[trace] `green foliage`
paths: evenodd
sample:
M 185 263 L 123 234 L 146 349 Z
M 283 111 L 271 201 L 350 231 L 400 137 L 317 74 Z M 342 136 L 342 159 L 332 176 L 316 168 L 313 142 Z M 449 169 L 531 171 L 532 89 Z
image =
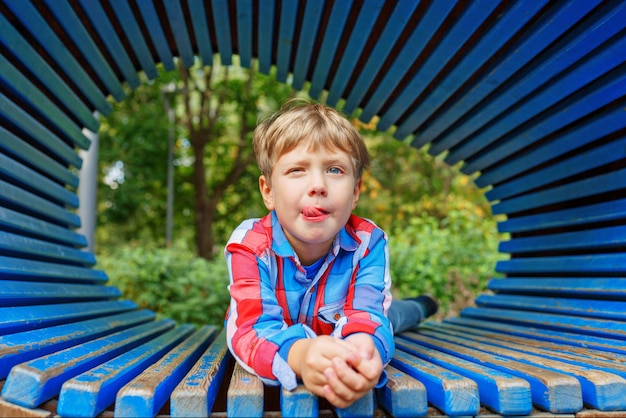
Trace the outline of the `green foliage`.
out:
M 159 317 L 169 317 L 180 323 L 191 323 L 196 325 L 209 324 L 222 326 L 229 299 L 227 287 L 229 282 L 226 264 L 222 258 L 218 257 L 213 261 L 208 261 L 195 255 L 193 251 L 179 241 L 170 249 L 123 246 L 107 254 L 101 254 L 98 258 L 98 267 L 106 271 L 110 278 L 110 284 L 119 288 L 125 297 L 134 301 L 141 307 L 155 311 Z
M 408 297 L 426 293 L 436 296 L 440 303 L 441 316 L 458 314 L 458 309 L 471 303 L 475 296 L 483 290 L 494 269 L 495 263 L 501 256 L 497 254 L 498 238 L 494 232 L 496 227 L 494 219 L 486 219 L 472 211 L 460 206 L 450 210 L 442 220 L 425 213 L 410 219 L 404 227 L 390 231 L 390 265 L 394 296 Z

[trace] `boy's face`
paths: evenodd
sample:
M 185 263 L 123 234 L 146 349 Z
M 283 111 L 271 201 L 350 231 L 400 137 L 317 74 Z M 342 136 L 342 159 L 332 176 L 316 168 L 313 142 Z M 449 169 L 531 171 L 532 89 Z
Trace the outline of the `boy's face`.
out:
M 259 180 L 259 186 L 267 209 L 276 211 L 286 236 L 303 264 L 310 265 L 328 252 L 335 236 L 345 225 L 357 203 L 360 193 L 361 179 L 356 180 L 351 156 L 338 149 L 331 151 L 321 150 L 309 151 L 306 145 L 302 145 L 280 156 L 273 169 L 270 181 L 262 175 Z

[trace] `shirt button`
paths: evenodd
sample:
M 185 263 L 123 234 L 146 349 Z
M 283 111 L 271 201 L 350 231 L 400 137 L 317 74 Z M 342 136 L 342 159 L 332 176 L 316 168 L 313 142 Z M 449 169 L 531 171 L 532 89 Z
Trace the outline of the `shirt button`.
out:
M 315 289 L 315 287 L 311 287 L 310 289 L 310 293 L 314 293 Z
M 335 313 L 334 315 L 334 319 L 337 320 L 341 319 L 339 318 L 341 317 L 339 313 Z

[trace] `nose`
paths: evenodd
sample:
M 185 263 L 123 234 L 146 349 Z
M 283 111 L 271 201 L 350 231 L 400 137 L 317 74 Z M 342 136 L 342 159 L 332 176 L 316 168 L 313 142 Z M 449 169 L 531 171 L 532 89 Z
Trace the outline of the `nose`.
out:
M 324 177 L 322 173 L 311 173 L 309 191 L 309 196 L 318 196 L 325 197 L 327 194 L 327 189 Z

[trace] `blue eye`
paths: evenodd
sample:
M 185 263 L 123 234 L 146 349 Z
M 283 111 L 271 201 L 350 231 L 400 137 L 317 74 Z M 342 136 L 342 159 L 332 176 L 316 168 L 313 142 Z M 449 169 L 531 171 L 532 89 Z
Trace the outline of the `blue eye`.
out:
M 336 167 L 332 167 L 328 169 L 328 172 L 332 174 L 341 174 L 342 172 L 342 170 L 340 168 Z

